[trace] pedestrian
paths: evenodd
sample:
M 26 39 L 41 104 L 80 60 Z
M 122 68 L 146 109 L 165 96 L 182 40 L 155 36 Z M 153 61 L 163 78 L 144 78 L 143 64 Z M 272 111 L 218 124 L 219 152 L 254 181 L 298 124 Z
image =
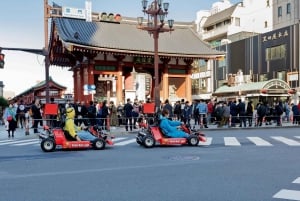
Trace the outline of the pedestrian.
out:
M 241 99 L 238 100 L 238 105 L 237 105 L 240 122 L 240 126 L 238 127 L 242 127 L 243 123 L 245 128 L 246 126 L 246 107 L 244 101 L 243 103 Z
M 180 120 L 181 116 L 181 108 L 180 101 L 176 101 L 175 105 L 174 106 L 174 115 L 176 119 L 176 120 Z
M 230 111 L 230 107 L 227 102 L 224 102 L 222 108 L 223 106 L 223 114 L 221 122 L 221 126 L 228 125 L 229 128 L 230 124 L 229 126 Z
M 252 102 L 253 101 L 249 101 L 247 105 L 246 111 L 246 115 L 248 120 L 249 126 L 250 127 L 252 126 L 253 114 L 254 108 Z
M 96 106 L 95 106 L 93 101 L 90 101 L 89 104 L 87 111 L 87 116 L 89 120 L 89 124 L 92 126 L 96 125 Z
M 124 108 L 125 120 L 125 128 L 127 132 L 128 130 L 128 125 L 130 129 L 130 131 L 132 131 L 133 127 L 132 122 L 133 124 L 132 119 L 133 121 L 132 117 L 133 118 L 132 114 L 133 106 L 132 106 L 130 98 L 128 98 L 127 101 L 126 105 L 125 103 L 123 110 Z
M 41 107 L 41 103 L 39 98 L 36 98 L 33 105 L 31 107 L 32 116 L 33 120 L 33 125 L 34 133 L 38 133 L 38 125 L 41 124 L 42 126 L 42 120 Z
M 102 105 L 100 109 L 98 111 L 97 117 L 101 118 L 100 119 L 100 124 L 101 128 L 105 130 L 109 130 L 108 119 L 107 119 L 109 115 L 109 109 L 107 105 L 107 100 L 104 100 L 102 103 Z
M 275 106 L 275 116 L 276 114 L 275 118 L 277 123 L 277 126 L 282 126 L 281 120 L 281 116 L 283 113 L 283 105 L 281 101 L 279 101 Z
M 169 112 L 169 118 L 172 118 L 173 116 L 173 108 L 171 104 L 170 104 L 168 99 L 166 99 L 164 103 L 164 105 L 162 109 L 162 110 L 167 109 Z
M 118 126 L 124 125 L 123 124 L 124 113 L 123 110 L 124 112 L 122 102 L 119 102 L 119 104 L 117 108 L 117 112 L 118 122 Z
M 297 106 L 298 105 L 296 105 L 292 103 L 291 106 L 292 106 L 293 118 L 293 124 L 299 124 L 299 113 L 300 115 L 299 110 Z
M 205 128 L 208 128 L 207 123 L 207 117 L 208 109 L 207 104 L 203 101 L 205 100 L 200 100 L 200 102 L 197 106 L 197 108 L 199 115 L 199 119 L 200 123 L 199 124 L 202 129 L 203 125 Z
M 235 99 L 230 105 L 230 109 L 231 121 L 231 127 L 235 127 L 238 122 L 238 121 L 237 117 L 238 113 L 237 103 Z
M 290 118 L 290 108 L 288 100 L 287 99 L 283 106 L 283 110 L 285 114 L 283 118 L 284 120 L 284 117 L 289 124 Z
M 20 103 L 17 108 L 17 118 L 21 128 L 22 128 L 22 130 L 25 125 L 25 118 L 26 108 L 24 103 L 22 99 L 20 102 Z
M 117 126 L 118 124 L 118 114 L 116 104 L 115 106 L 114 101 L 110 101 L 109 110 L 110 126 Z
M 182 121 L 185 122 L 183 123 L 190 126 L 191 114 L 192 116 L 191 110 L 191 106 L 189 105 L 189 101 L 186 101 L 185 104 L 183 111 L 182 117 Z M 169 116 L 169 113 L 168 114 Z
M 133 120 L 133 125 L 134 129 L 137 129 L 136 125 L 137 123 L 138 118 L 140 114 L 142 107 L 141 109 L 141 105 L 139 105 L 138 99 L 135 99 L 133 105 L 132 104 L 133 108 L 132 112 Z
M 3 118 L 6 122 L 8 134 L 8 138 L 13 137 L 14 137 L 14 133 L 17 127 L 16 109 L 16 108 L 12 106 L 14 105 L 11 102 L 8 107 L 5 109 L 4 113 Z

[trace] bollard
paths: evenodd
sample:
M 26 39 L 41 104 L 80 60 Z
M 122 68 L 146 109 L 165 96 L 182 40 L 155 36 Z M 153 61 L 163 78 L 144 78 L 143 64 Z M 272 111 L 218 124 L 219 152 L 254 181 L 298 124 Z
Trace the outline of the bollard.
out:
M 231 123 L 232 119 L 231 121 L 232 115 L 229 116 L 228 127 L 231 127 Z
M 25 135 L 29 135 L 30 134 L 29 131 L 29 121 L 30 120 L 26 119 L 25 124 Z

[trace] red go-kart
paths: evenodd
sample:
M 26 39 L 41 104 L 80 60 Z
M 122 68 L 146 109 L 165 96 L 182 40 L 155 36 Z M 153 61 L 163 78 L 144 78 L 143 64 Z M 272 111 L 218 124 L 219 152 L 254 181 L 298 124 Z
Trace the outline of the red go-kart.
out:
M 165 134 L 161 130 L 158 125 L 154 126 L 149 126 L 148 129 L 142 129 L 138 134 L 136 137 L 136 142 L 140 145 L 142 145 L 147 148 L 151 148 L 155 146 L 156 144 L 157 143 L 161 145 L 183 145 L 196 146 L 200 143 L 198 142 L 201 141 L 205 142 L 206 138 L 204 134 L 200 131 L 191 130 L 188 126 L 184 125 L 181 125 L 180 128 L 182 130 L 190 135 L 188 138 L 173 138 L 169 137 Z
M 112 140 L 114 137 L 107 134 L 103 132 L 100 128 L 94 127 L 88 127 L 89 132 L 97 137 L 94 141 L 77 141 L 73 137 L 69 135 L 69 133 L 65 131 L 61 128 L 55 128 L 51 129 L 50 127 L 46 126 L 44 126 L 44 132 L 39 135 L 39 136 L 41 140 L 41 145 L 40 143 L 41 149 L 45 152 L 51 152 L 55 150 L 56 148 L 65 149 L 87 149 L 92 148 L 97 150 L 101 150 L 105 148 L 106 144 L 110 145 L 114 145 Z

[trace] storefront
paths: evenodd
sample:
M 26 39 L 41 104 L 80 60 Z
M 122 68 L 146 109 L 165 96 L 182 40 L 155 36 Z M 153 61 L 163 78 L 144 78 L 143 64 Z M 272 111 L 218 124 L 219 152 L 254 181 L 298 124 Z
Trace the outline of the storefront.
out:
M 213 95 L 217 100 L 222 101 L 231 101 L 241 99 L 244 101 L 252 101 L 256 105 L 260 101 L 267 102 L 271 104 L 280 100 L 283 101 L 290 100 L 292 101 L 295 90 L 291 89 L 287 83 L 282 80 L 277 79 L 273 79 L 268 81 L 258 82 L 245 83 L 231 87 L 226 85 L 222 86 L 215 91 Z

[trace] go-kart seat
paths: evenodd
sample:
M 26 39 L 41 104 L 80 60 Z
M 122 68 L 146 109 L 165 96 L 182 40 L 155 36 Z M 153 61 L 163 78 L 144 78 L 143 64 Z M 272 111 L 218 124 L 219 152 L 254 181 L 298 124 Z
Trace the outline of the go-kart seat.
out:
M 67 140 L 70 141 L 76 141 L 76 139 L 70 135 L 68 131 L 64 130 L 63 129 L 64 133 L 64 134 Z

